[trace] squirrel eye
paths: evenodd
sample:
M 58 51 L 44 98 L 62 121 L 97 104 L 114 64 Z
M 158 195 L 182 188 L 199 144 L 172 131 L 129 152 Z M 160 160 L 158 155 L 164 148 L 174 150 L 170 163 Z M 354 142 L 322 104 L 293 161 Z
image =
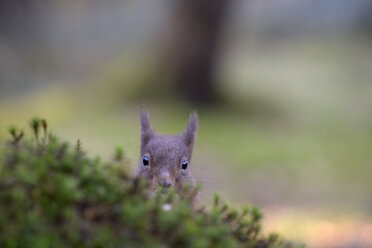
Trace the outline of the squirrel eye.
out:
M 149 158 L 146 156 L 144 156 L 143 159 L 143 165 L 148 166 L 149 164 Z
M 188 165 L 187 159 L 186 161 L 185 159 L 182 163 L 182 169 L 185 170 L 187 169 Z

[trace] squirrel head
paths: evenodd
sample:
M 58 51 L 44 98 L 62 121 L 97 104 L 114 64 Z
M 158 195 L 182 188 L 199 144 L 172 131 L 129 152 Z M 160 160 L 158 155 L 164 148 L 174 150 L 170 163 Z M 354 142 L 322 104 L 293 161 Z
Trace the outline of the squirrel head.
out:
M 198 116 L 195 111 L 191 113 L 188 125 L 185 131 L 178 135 L 164 135 L 156 133 L 154 129 L 151 128 L 149 115 L 147 109 L 142 107 L 140 116 L 141 128 L 141 155 L 138 167 L 138 176 L 143 177 L 148 179 L 150 186 L 154 189 L 160 185 L 167 188 L 172 187 L 178 190 L 186 183 L 194 184 L 193 183 L 190 170 L 190 166 L 194 142 L 195 142 L 198 125 Z

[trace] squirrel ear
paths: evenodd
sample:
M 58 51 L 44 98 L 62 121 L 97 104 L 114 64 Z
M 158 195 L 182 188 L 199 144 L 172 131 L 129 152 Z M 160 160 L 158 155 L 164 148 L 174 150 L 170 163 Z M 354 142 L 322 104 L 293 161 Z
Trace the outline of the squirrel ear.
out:
M 193 111 L 190 115 L 189 122 L 186 130 L 184 134 L 183 135 L 185 142 L 185 143 L 191 154 L 196 137 L 197 130 L 198 126 L 198 115 L 196 111 Z
M 146 144 L 153 135 L 154 133 L 150 126 L 150 121 L 149 114 L 145 106 L 142 106 L 141 109 L 140 119 L 141 125 L 141 151 L 143 147 Z

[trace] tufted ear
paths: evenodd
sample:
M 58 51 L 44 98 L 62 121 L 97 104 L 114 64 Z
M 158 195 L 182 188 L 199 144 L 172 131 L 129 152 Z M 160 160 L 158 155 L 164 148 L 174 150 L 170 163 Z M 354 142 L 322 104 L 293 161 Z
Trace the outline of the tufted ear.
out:
M 154 135 L 154 131 L 151 129 L 150 122 L 149 114 L 146 108 L 147 107 L 142 106 L 141 109 L 140 119 L 141 125 L 141 150 L 142 152 L 145 146 L 153 135 Z
M 193 111 L 190 115 L 189 122 L 186 130 L 183 135 L 184 140 L 187 147 L 190 153 L 191 154 L 196 137 L 198 125 L 198 115 L 196 111 Z

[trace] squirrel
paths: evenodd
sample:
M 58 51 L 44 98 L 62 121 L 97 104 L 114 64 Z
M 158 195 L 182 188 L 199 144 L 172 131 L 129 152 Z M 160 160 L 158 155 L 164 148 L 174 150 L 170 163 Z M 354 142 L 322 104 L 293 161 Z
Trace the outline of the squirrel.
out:
M 193 111 L 190 115 L 188 125 L 186 129 L 183 133 L 176 135 L 165 135 L 156 133 L 154 129 L 150 127 L 150 119 L 149 114 L 146 108 L 142 106 L 140 117 L 141 128 L 140 135 L 140 151 L 141 155 L 137 170 L 137 176 L 147 179 L 151 189 L 155 190 L 159 186 L 166 188 L 174 188 L 178 193 L 186 183 L 195 186 L 195 181 L 191 174 L 190 167 L 193 149 L 197 133 L 198 123 L 198 115 L 196 111 Z M 196 201 L 197 196 L 192 200 Z

